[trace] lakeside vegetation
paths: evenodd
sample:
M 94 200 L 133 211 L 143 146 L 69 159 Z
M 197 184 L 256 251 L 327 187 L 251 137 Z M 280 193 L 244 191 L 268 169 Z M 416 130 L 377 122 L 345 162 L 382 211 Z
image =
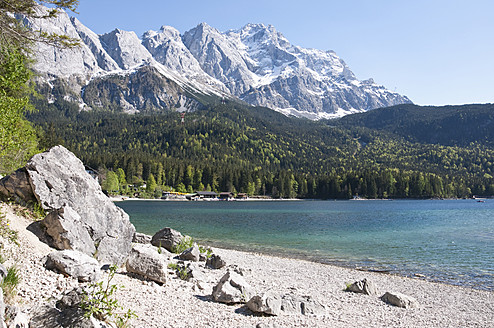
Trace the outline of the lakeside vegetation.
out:
M 34 102 L 39 111 L 28 116 L 33 123 L 44 132 L 41 145 L 46 148 L 60 143 L 72 151 L 89 166 L 102 173 L 104 189 L 113 194 L 133 194 L 136 190 L 130 187 L 147 186 L 140 194 L 145 197 L 159 197 L 163 191 L 173 190 L 181 192 L 204 190 L 241 192 L 251 195 L 269 195 L 275 198 L 292 198 L 347 199 L 356 195 L 367 198 L 412 198 L 489 196 L 494 194 L 494 147 L 490 138 L 491 129 L 482 130 L 476 125 L 485 123 L 485 117 L 471 115 L 473 106 L 492 116 L 493 105 L 480 105 L 433 108 L 397 106 L 349 116 L 339 120 L 315 122 L 287 117 L 266 108 L 246 106 L 236 103 L 211 105 L 206 109 L 187 114 L 182 125 L 179 113 L 173 112 L 151 115 L 131 115 L 101 111 L 80 112 L 77 105 L 61 100 L 51 104 L 39 99 Z M 423 126 L 431 125 L 435 132 L 429 137 L 413 124 Z M 467 137 L 458 129 L 459 124 L 463 129 L 483 132 Z M 449 125 L 437 120 L 438 113 L 447 118 Z M 371 121 L 382 122 L 382 126 L 371 126 Z M 407 122 L 409 129 L 402 127 Z M 411 116 L 410 111 L 419 113 Z

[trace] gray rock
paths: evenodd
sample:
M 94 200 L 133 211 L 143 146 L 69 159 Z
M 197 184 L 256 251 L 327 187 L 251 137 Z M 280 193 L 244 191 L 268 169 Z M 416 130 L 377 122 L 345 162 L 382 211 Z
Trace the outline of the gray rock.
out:
M 265 323 L 258 323 L 256 326 L 256 328 L 283 328 L 283 327 L 275 323 L 271 324 Z
M 3 292 L 0 292 L 0 322 L 4 322 L 5 318 L 5 311 L 6 309 L 4 301 Z
M 7 275 L 8 271 L 6 267 L 2 264 L 0 262 L 0 283 Z
M 76 307 L 80 305 L 84 298 L 83 296 L 83 292 L 82 288 L 76 288 L 64 294 L 61 299 L 57 302 L 56 303 L 56 307 L 61 310 L 72 307 Z
M 16 307 L 12 310 L 14 310 L 14 312 L 10 314 L 11 320 L 8 327 L 17 328 L 30 328 L 29 324 L 30 320 L 28 316 L 19 309 L 19 308 Z M 42 327 L 44 326 L 40 326 L 38 327 Z
M 157 249 L 151 245 L 135 244 L 127 260 L 126 267 L 127 271 L 133 273 L 140 275 L 148 279 L 161 283 L 166 283 L 167 265 L 166 257 L 158 253 Z
M 44 265 L 46 269 L 57 271 L 68 275 L 78 279 L 80 281 L 85 282 L 98 280 L 101 275 L 100 266 L 97 260 L 83 253 L 72 250 L 64 250 L 50 253 L 44 259 Z
M 381 298 L 381 300 L 391 305 L 404 308 L 416 308 L 420 307 L 418 302 L 415 298 L 396 292 L 386 292 Z
M 207 277 L 203 270 L 198 265 L 194 263 L 189 263 L 186 268 L 189 279 L 192 278 L 197 282 L 207 282 Z
M 182 260 L 198 262 L 200 258 L 200 253 L 199 248 L 197 244 L 194 244 L 193 246 L 182 252 L 179 256 L 180 259 Z
M 136 243 L 145 244 L 151 244 L 151 242 L 152 236 L 145 234 L 137 232 L 136 232 L 133 237 L 133 238 L 132 242 Z
M 281 310 L 286 313 L 290 314 L 315 315 L 322 315 L 326 313 L 326 307 L 311 296 L 301 296 L 290 294 L 286 295 L 282 296 L 281 303 Z
M 10 175 L 0 179 L 0 199 L 6 201 L 11 199 L 23 205 L 32 202 L 38 202 L 33 192 L 28 176 L 27 172 L 25 168 L 21 168 L 16 171 Z
M 119 29 L 116 29 L 111 32 L 101 35 L 100 40 L 103 47 L 106 51 L 122 69 L 128 69 L 151 59 L 151 55 L 142 44 L 135 32 L 124 31 Z
M 218 302 L 230 304 L 237 303 L 245 303 L 252 298 L 254 294 L 251 286 L 247 283 L 243 277 L 236 273 L 229 270 L 221 279 L 219 283 L 215 286 L 213 288 L 212 296 L 214 300 Z
M 51 247 L 61 250 L 76 250 L 89 255 L 92 255 L 96 253 L 96 247 L 93 240 L 80 215 L 68 205 L 62 208 L 51 211 L 42 222 L 46 235 L 46 239 Z
M 363 279 L 363 280 L 355 282 L 351 285 L 348 287 L 348 291 L 354 292 L 357 293 L 361 293 L 369 295 L 375 295 L 378 293 L 377 289 L 374 284 L 366 279 Z
M 227 265 L 226 264 L 226 263 L 219 255 L 213 254 L 212 253 L 211 257 L 206 260 L 206 265 L 214 269 L 219 269 Z
M 268 292 L 261 295 L 253 296 L 247 303 L 248 308 L 253 312 L 271 315 L 291 314 L 302 315 L 323 315 L 327 312 L 325 306 L 310 296 L 302 296 L 291 294 L 282 295 L 277 295 Z
M 165 227 L 153 235 L 151 242 L 151 244 L 157 247 L 161 247 L 167 249 L 168 251 L 173 252 L 175 247 L 179 244 L 184 237 L 181 233 L 169 227 Z
M 262 313 L 272 315 L 280 315 L 282 312 L 281 305 L 282 307 L 281 297 L 270 293 L 266 293 L 260 296 L 258 295 L 252 297 L 247 303 L 247 307 L 252 311 L 258 313 Z
M 130 223 L 128 215 L 114 204 L 102 191 L 97 181 L 86 172 L 83 163 L 72 153 L 62 146 L 56 146 L 46 152 L 33 156 L 24 169 L 19 170 L 13 175 L 2 179 L 0 191 L 5 197 L 16 197 L 21 201 L 28 202 L 35 199 L 48 214 L 42 222 L 46 229 L 46 239 L 51 246 L 60 249 L 74 249 L 93 256 L 103 263 L 122 264 L 130 251 L 132 239 L 135 232 L 134 226 Z
M 183 34 L 170 27 L 162 27 L 160 31 L 148 31 L 140 40 L 134 32 L 116 30 L 99 36 L 74 18 L 70 18 L 66 13 L 61 13 L 56 19 L 44 20 L 25 19 L 24 23 L 33 30 L 62 31 L 68 36 L 82 39 L 79 47 L 67 49 L 52 48 L 42 43 L 37 44 L 37 58 L 35 67 L 46 82 L 57 79 L 70 87 L 70 94 L 82 105 L 104 108 L 115 108 L 127 111 L 146 111 L 150 106 L 155 110 L 177 108 L 189 110 L 197 108 L 193 98 L 187 96 L 190 88 L 205 93 L 226 94 L 228 98 L 236 97 L 251 104 L 284 109 L 292 114 L 315 119 L 330 115 L 338 115 L 411 102 L 408 98 L 386 89 L 372 80 L 359 81 L 345 62 L 333 52 L 303 48 L 293 45 L 273 27 L 260 24 L 249 24 L 238 30 L 231 30 L 223 33 L 203 23 Z M 139 73 L 156 71 L 157 62 L 170 73 L 152 74 Z M 256 83 L 269 73 L 272 77 L 268 83 Z M 118 68 L 122 69 L 117 77 L 110 74 Z M 68 97 L 51 92 L 51 97 Z M 140 64 L 137 73 L 138 77 L 129 83 Z M 273 67 L 280 67 L 279 73 L 273 73 Z M 119 83 L 118 77 L 127 80 Z M 80 88 L 87 85 L 84 93 Z

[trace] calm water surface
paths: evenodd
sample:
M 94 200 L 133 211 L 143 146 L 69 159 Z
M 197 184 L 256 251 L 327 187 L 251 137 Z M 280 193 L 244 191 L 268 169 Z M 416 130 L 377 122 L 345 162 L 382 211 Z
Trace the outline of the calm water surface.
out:
M 409 200 L 377 201 L 277 201 L 209 202 L 129 201 L 116 203 L 129 214 L 137 230 L 151 235 L 162 228 L 168 226 L 194 237 L 198 241 L 207 245 L 309 259 L 315 261 L 371 270 L 381 270 L 408 276 L 422 274 L 432 280 L 482 289 L 494 290 L 494 200 L 486 200 L 483 204 L 472 200 Z

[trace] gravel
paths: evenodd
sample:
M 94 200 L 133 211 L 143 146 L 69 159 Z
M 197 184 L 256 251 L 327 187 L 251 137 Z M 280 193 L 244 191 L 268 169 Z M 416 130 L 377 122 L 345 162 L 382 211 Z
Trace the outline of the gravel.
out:
M 163 285 L 141 279 L 119 268 L 113 282 L 119 286 L 117 294 L 120 304 L 126 309 L 131 308 L 139 316 L 132 321 L 132 326 L 145 328 L 162 327 L 299 327 L 488 327 L 494 327 L 494 292 L 476 290 L 387 274 L 360 271 L 295 259 L 290 259 L 215 248 L 212 250 L 227 262 L 227 266 L 221 269 L 210 269 L 201 264 L 199 270 L 204 273 L 202 282 L 180 280 L 171 269 L 167 283 Z M 51 298 L 59 298 L 64 292 L 83 285 L 74 279 L 43 269 L 41 258 L 53 250 L 38 240 L 26 227 L 30 222 L 13 214 L 11 209 L 3 205 L 3 210 L 11 221 L 11 227 L 19 232 L 20 248 L 3 240 L 3 254 L 10 254 L 5 266 L 16 265 L 22 277 L 18 294 L 18 301 L 26 310 Z M 245 279 L 259 294 L 268 291 L 282 295 L 290 293 L 302 296 L 309 295 L 326 306 L 326 315 L 296 315 L 264 316 L 252 313 L 244 304 L 229 305 L 213 302 L 210 295 L 212 288 L 227 271 L 241 268 Z M 390 306 L 379 299 L 386 291 L 398 292 L 415 298 L 420 304 L 419 308 L 406 309 Z M 346 285 L 365 278 L 375 284 L 379 294 L 370 296 L 343 291 Z

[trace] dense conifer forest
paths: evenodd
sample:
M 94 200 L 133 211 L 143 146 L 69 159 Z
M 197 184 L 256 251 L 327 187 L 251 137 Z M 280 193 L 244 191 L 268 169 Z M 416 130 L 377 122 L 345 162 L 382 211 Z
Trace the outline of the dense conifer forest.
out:
M 411 105 L 402 105 L 349 116 L 336 120 L 314 122 L 306 120 L 286 117 L 269 109 L 233 103 L 210 105 L 205 109 L 186 114 L 182 124 L 180 113 L 170 111 L 162 114 L 132 115 L 102 111 L 80 111 L 77 105 L 61 100 L 51 104 L 39 99 L 33 101 L 38 111 L 28 115 L 42 135 L 41 142 L 44 148 L 61 143 L 102 175 L 104 188 L 110 193 L 133 194 L 136 186 L 146 186 L 141 195 L 158 198 L 164 190 L 187 192 L 205 190 L 243 192 L 252 195 L 267 195 L 277 198 L 349 199 L 356 195 L 366 198 L 413 198 L 485 196 L 494 194 L 494 182 L 493 105 L 481 105 L 438 107 L 422 107 Z

